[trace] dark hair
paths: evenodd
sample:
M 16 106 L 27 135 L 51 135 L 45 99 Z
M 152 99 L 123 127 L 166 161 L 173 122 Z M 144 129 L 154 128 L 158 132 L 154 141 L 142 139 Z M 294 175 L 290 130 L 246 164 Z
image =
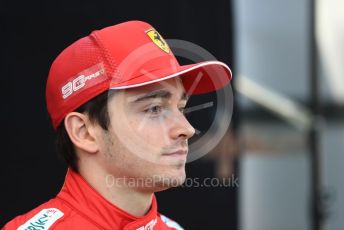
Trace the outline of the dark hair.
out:
M 74 111 L 81 113 L 87 114 L 91 122 L 96 123 L 104 130 L 108 130 L 108 127 L 110 122 L 107 103 L 109 98 L 113 95 L 115 91 L 111 90 L 103 93 L 97 96 L 88 102 L 84 104 Z M 70 138 L 67 132 L 63 120 L 58 127 L 57 130 L 56 145 L 58 156 L 64 160 L 70 168 L 77 172 L 78 172 L 78 159 L 77 155 L 75 151 L 75 147 Z

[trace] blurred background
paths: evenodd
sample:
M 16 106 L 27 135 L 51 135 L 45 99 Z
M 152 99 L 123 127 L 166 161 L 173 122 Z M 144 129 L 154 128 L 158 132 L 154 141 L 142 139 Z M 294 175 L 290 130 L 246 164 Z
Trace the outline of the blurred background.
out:
M 157 194 L 160 212 L 180 223 L 186 229 L 283 230 L 342 230 L 344 225 L 344 182 L 342 178 L 344 157 L 344 3 L 340 0 L 216 0 L 210 1 L 182 0 L 166 2 L 156 1 L 62 1 L 51 2 L 43 1 L 27 2 L 7 1 L 0 4 L 1 32 L 1 55 L 2 135 L 0 227 L 15 216 L 26 212 L 56 195 L 63 184 L 66 168 L 63 162 L 57 158 L 54 146 L 54 133 L 45 105 L 45 83 L 51 63 L 65 47 L 94 30 L 129 20 L 142 20 L 151 24 L 167 39 L 180 39 L 192 42 L 206 49 L 219 60 L 228 64 L 233 71 L 234 114 L 227 117 L 231 120 L 230 128 L 217 147 L 201 159 L 188 164 L 186 170 L 189 178 L 238 178 L 239 186 L 223 187 L 179 187 Z M 189 117 L 191 123 L 202 131 L 206 131 L 214 116 L 215 107 Z M 195 104 L 215 99 L 216 95 L 208 94 L 190 99 Z

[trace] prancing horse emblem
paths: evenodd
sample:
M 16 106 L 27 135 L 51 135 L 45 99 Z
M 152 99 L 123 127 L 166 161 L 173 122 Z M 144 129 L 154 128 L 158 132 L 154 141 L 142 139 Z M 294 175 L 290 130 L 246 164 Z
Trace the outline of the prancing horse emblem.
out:
M 171 52 L 170 51 L 170 49 L 168 45 L 164 39 L 162 37 L 156 30 L 152 28 L 146 31 L 147 34 L 151 39 L 159 48 L 167 53 Z

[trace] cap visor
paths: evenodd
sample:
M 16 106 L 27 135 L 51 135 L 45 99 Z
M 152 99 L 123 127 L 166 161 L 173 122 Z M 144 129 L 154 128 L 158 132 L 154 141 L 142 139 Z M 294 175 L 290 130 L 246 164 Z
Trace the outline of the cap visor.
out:
M 199 63 L 181 66 L 166 69 L 162 69 L 151 71 L 142 71 L 142 75 L 137 76 L 127 81 L 119 83 L 115 83 L 109 87 L 112 89 L 125 89 L 143 86 L 145 85 L 154 83 L 180 76 L 183 83 L 185 89 L 188 95 L 193 95 L 206 93 L 210 92 L 215 91 L 222 88 L 227 85 L 232 78 L 232 73 L 229 67 L 225 63 L 217 61 L 207 61 Z

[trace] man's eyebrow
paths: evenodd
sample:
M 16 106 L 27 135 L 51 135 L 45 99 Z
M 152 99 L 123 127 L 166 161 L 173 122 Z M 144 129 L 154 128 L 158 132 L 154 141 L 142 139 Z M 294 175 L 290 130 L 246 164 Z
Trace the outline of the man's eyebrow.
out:
M 130 97 L 129 102 L 131 103 L 135 103 L 145 101 L 151 99 L 159 98 L 164 99 L 169 99 L 172 97 L 172 93 L 169 91 L 161 89 L 162 90 L 157 90 L 147 93 L 144 94 L 137 97 L 132 97 L 132 100 Z M 180 100 L 188 100 L 189 98 L 185 92 L 183 92 L 180 98 Z

